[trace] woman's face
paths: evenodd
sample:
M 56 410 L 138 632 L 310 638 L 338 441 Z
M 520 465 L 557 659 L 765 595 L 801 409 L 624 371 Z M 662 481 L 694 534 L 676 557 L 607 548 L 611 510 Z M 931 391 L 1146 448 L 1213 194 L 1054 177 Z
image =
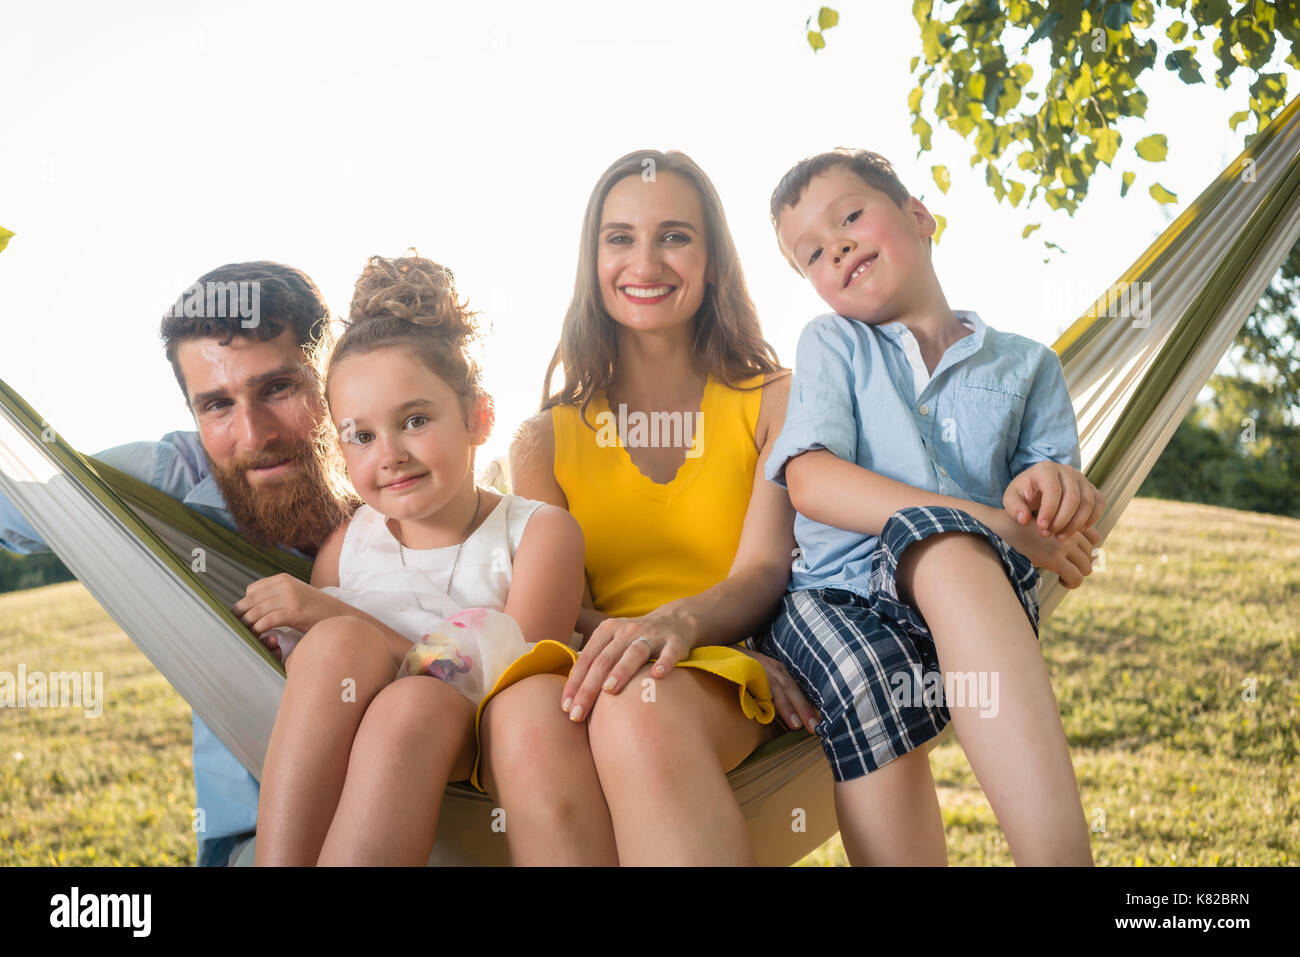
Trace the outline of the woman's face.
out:
M 712 273 L 708 259 L 706 226 L 702 205 L 690 181 L 673 171 L 661 171 L 648 183 L 638 174 L 628 175 L 613 186 L 607 195 L 600 215 L 597 254 L 597 276 L 604 308 L 615 321 L 632 331 L 655 331 L 688 323 L 698 311 Z

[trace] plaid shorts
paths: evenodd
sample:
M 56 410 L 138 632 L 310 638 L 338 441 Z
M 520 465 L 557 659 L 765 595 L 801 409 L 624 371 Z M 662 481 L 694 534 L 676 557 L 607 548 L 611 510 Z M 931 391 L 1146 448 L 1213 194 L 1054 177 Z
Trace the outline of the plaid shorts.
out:
M 755 643 L 758 651 L 780 660 L 824 719 L 816 728 L 837 782 L 854 779 L 877 769 L 938 735 L 951 719 L 943 700 L 942 679 L 935 681 L 930 694 L 919 693 L 924 676 L 940 673 L 934 641 L 921 614 L 898 598 L 896 572 L 905 547 L 940 532 L 961 531 L 983 535 L 999 555 L 1008 578 L 1037 635 L 1039 573 L 1025 556 L 1009 546 L 999 535 L 962 510 L 940 507 L 911 507 L 896 512 L 885 524 L 871 562 L 869 598 L 836 587 L 789 592 L 770 629 Z

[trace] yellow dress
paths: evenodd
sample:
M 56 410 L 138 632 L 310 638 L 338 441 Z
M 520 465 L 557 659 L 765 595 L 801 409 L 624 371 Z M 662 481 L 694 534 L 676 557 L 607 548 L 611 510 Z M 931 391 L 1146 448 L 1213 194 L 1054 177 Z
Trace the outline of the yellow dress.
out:
M 750 498 L 759 451 L 755 439 L 762 394 L 760 388 L 733 389 L 709 376 L 698 416 L 653 419 L 611 411 L 603 394 L 594 396 L 583 424 L 577 406 L 558 406 L 551 409 L 555 446 L 554 474 L 585 537 L 587 574 L 595 607 L 612 617 L 640 617 L 670 601 L 700 593 L 725 579 L 735 556 Z M 677 666 L 703 669 L 736 684 L 741 712 L 761 723 L 770 723 L 775 713 L 765 672 L 756 660 L 729 646 L 701 646 Z M 568 674 L 577 653 L 559 642 L 542 641 L 507 669 L 477 712 L 499 691 L 531 674 Z M 667 484 L 656 483 L 638 470 L 623 443 L 643 447 L 658 443 L 683 443 L 694 440 L 676 476 Z M 764 379 L 760 375 L 740 384 L 757 388 Z M 476 761 L 473 783 L 478 786 Z

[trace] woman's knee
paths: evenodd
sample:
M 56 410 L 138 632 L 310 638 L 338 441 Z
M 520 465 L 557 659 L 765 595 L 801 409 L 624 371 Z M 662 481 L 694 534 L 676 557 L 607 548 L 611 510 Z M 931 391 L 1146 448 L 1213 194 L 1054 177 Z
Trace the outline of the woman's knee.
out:
M 559 707 L 565 678 L 554 675 L 538 675 L 520 681 L 497 694 L 485 707 L 480 725 L 481 746 L 480 779 L 488 792 L 497 795 L 503 783 L 509 791 L 524 787 L 533 795 L 550 790 L 562 790 L 575 765 L 591 762 L 586 724 L 571 721 Z

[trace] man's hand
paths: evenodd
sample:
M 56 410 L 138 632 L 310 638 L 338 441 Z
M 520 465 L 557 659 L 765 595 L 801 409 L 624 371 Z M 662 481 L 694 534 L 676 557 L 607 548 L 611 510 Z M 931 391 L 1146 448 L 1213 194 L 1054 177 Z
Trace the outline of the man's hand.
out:
M 1104 496 L 1081 472 L 1056 462 L 1042 461 L 1025 470 L 1013 479 L 1004 493 L 1003 506 L 1010 517 L 1020 526 L 1028 526 L 1034 513 L 1037 517 L 1038 534 L 1045 539 L 1055 534 L 1057 541 L 1065 542 L 1082 529 L 1091 528 L 1102 516 L 1106 503 Z
M 259 636 L 275 627 L 286 626 L 305 633 L 316 624 L 327 618 L 356 613 L 347 604 L 286 573 L 282 573 L 250 583 L 244 597 L 232 607 L 232 612 Z

